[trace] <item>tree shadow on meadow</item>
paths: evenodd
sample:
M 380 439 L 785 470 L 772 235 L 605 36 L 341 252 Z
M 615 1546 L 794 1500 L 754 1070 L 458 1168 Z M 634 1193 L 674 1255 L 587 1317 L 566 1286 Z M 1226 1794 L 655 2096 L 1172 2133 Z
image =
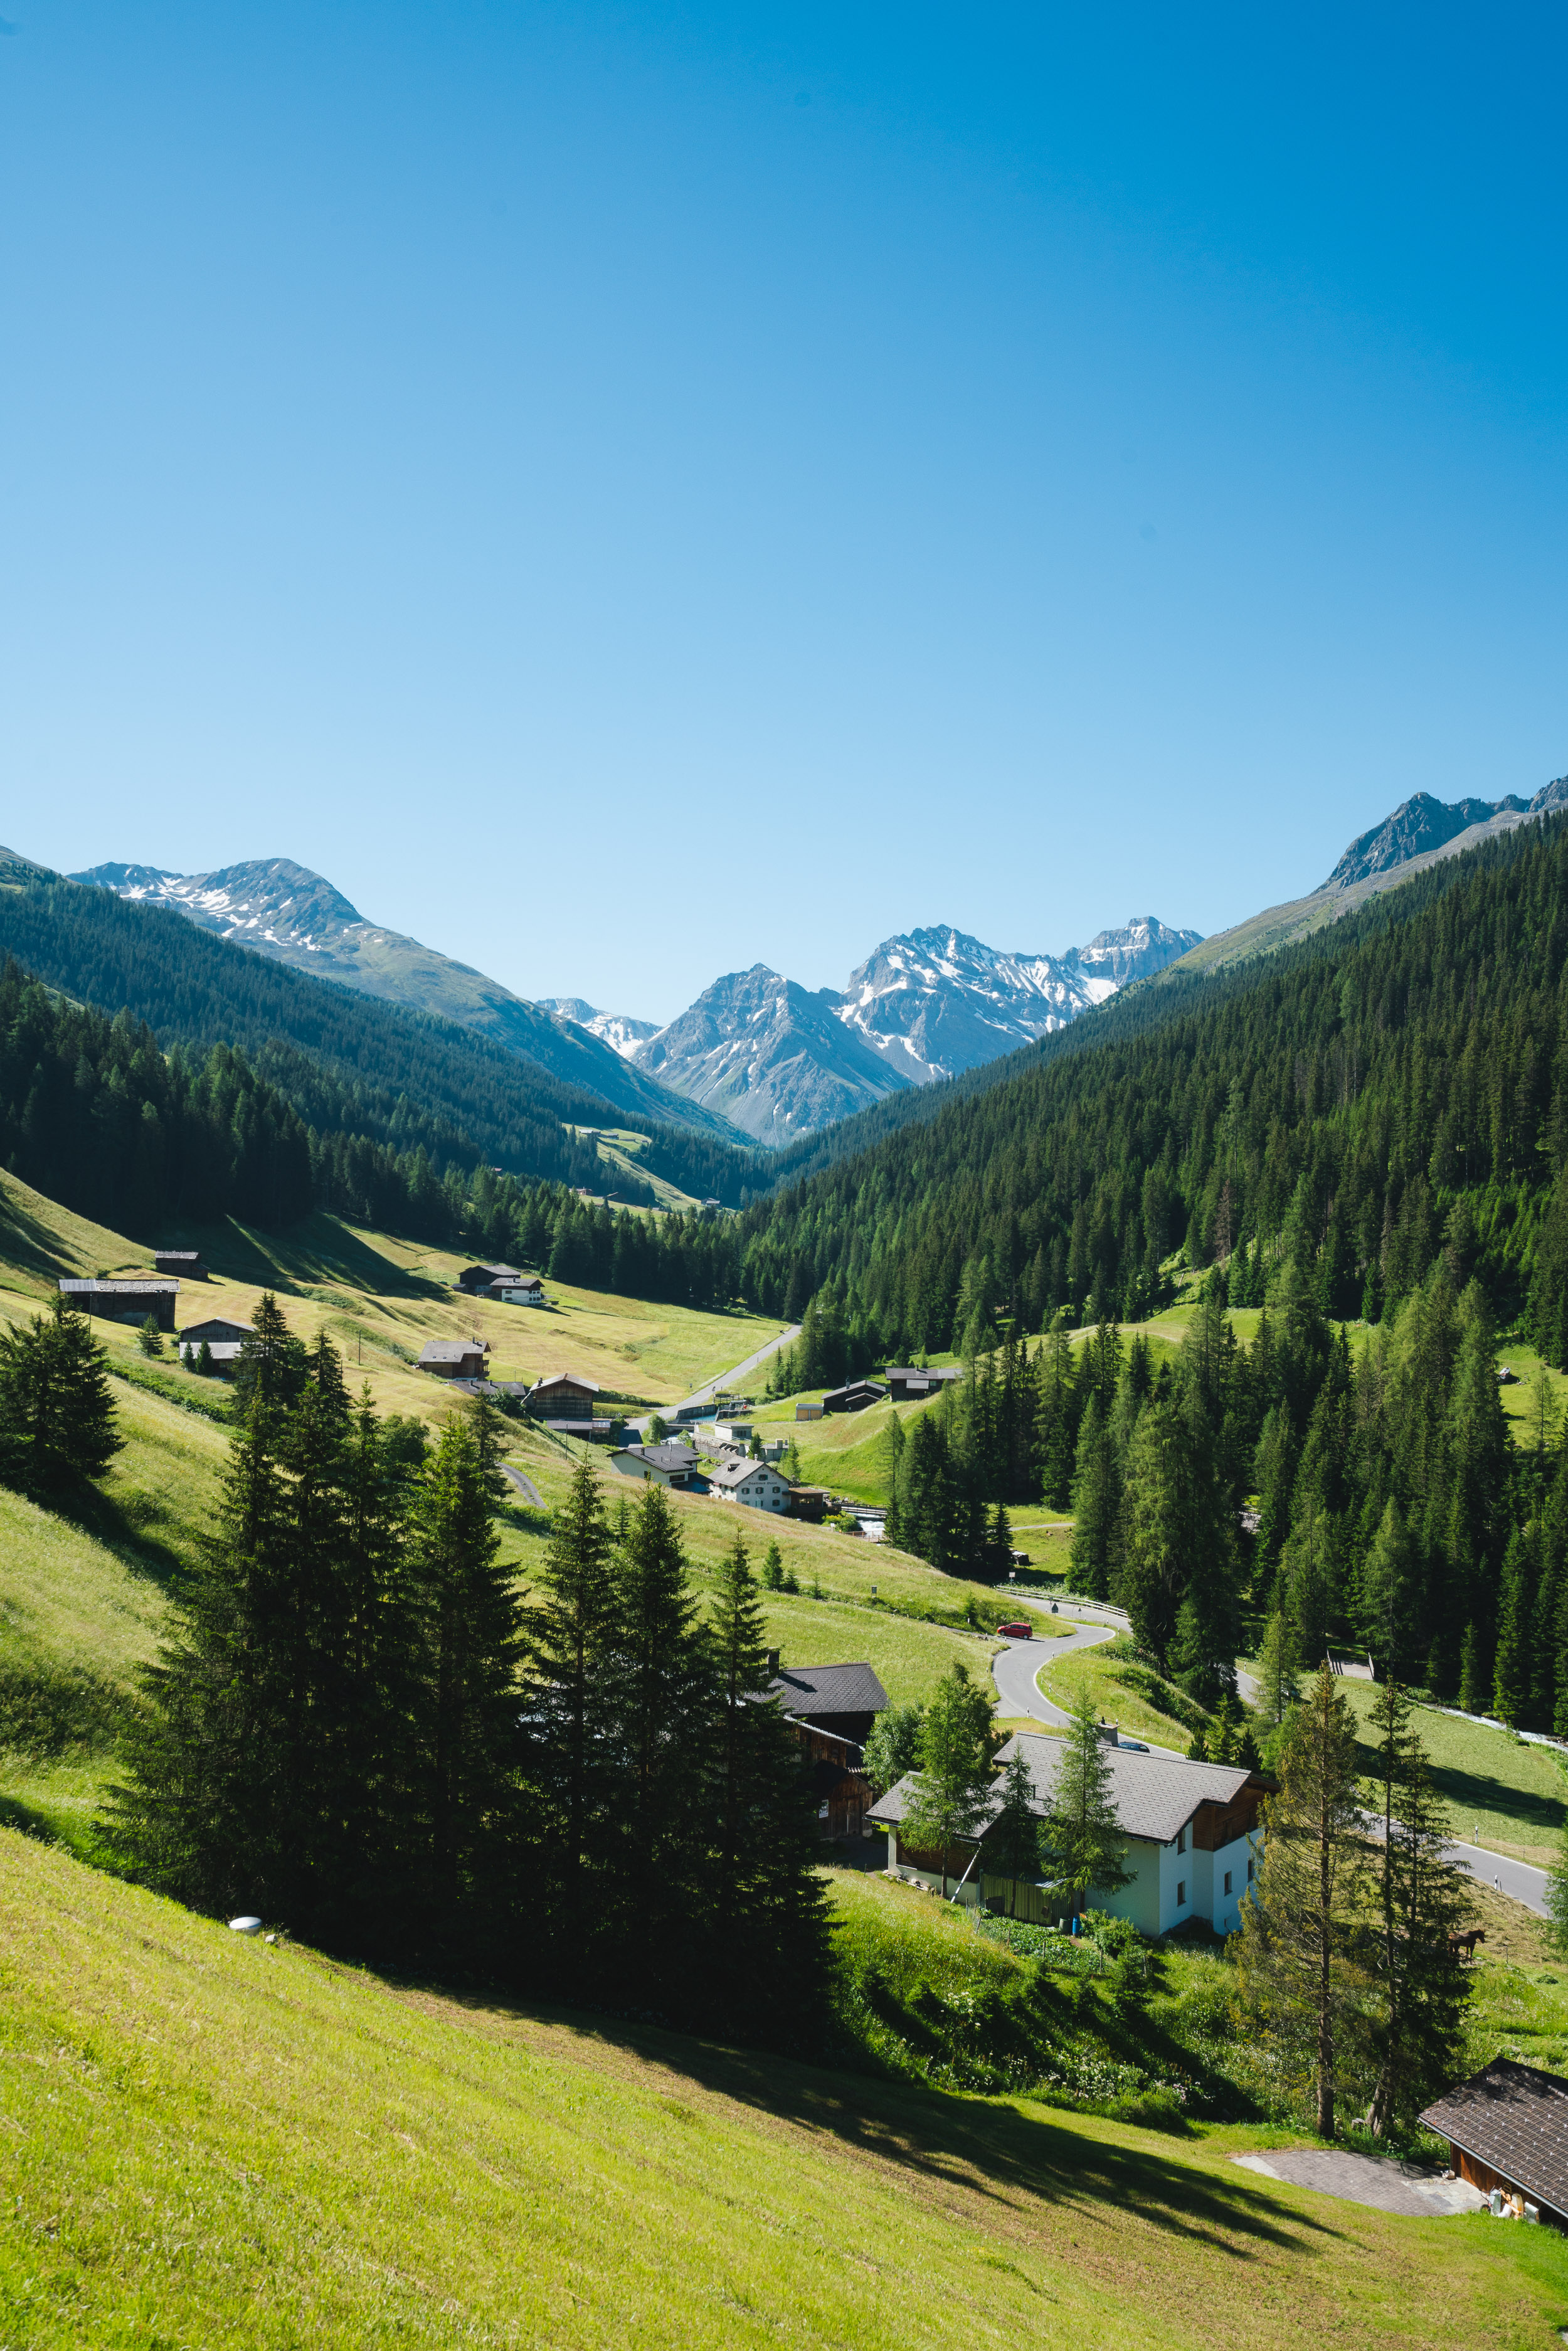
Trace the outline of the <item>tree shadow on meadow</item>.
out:
M 1151 2145 L 1124 2144 L 1059 2120 L 1049 2108 L 978 2098 L 856 2074 L 832 2074 L 797 2061 L 704 2043 L 667 2031 L 555 2009 L 508 2008 L 488 1997 L 438 1992 L 442 2005 L 565 2027 L 582 2043 L 642 2061 L 716 2096 L 803 2130 L 931 2186 L 967 2193 L 1027 2220 L 1030 2200 L 1098 2220 L 1127 2215 L 1244 2262 L 1284 2250 L 1301 2252 L 1341 2233 L 1328 2223 L 1281 2209 L 1239 2171 L 1234 2179 L 1207 2173 Z

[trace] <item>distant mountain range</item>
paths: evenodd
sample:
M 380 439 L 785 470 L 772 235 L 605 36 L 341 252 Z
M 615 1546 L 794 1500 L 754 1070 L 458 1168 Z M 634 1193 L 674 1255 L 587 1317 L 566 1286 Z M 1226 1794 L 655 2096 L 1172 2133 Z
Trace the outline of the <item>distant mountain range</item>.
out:
M 138 864 L 102 863 L 69 878 L 169 909 L 228 939 L 316 976 L 471 1027 L 624 1114 L 684 1123 L 708 1133 L 783 1148 L 897 1092 L 977 1069 L 1080 1018 L 1133 982 L 1236 963 L 1309 933 L 1432 863 L 1568 804 L 1568 777 L 1534 794 L 1445 803 L 1419 792 L 1350 844 L 1326 882 L 1302 898 L 1269 909 L 1208 939 L 1144 915 L 1061 955 L 1001 952 L 953 927 L 924 928 L 883 941 L 839 990 L 810 990 L 761 964 L 719 978 L 675 1019 L 663 1026 L 566 997 L 529 1003 L 479 972 L 366 919 L 329 881 L 287 859 L 256 861 L 193 875 Z
M 171 908 L 216 935 L 316 977 L 338 981 L 374 997 L 443 1017 L 481 1032 L 560 1079 L 595 1094 L 612 1109 L 719 1132 L 724 1123 L 692 1098 L 672 1093 L 636 1068 L 590 1028 L 520 998 L 488 977 L 403 935 L 369 922 L 329 881 L 287 858 L 239 863 L 206 873 L 183 874 L 141 864 L 104 863 L 69 876 L 72 881 L 110 888 L 123 899 Z
M 770 1146 L 789 1144 L 904 1087 L 925 1084 L 983 1065 L 1071 1021 L 1134 979 L 1152 976 L 1198 942 L 1200 935 L 1145 916 L 1061 956 L 1002 953 L 952 927 L 925 929 L 886 940 L 853 972 L 844 991 L 810 991 L 762 965 L 719 978 L 677 1019 L 663 1028 L 596 1010 L 578 998 L 553 998 L 551 1007 L 608 1041 L 671 1090 L 719 1113 L 732 1124 Z

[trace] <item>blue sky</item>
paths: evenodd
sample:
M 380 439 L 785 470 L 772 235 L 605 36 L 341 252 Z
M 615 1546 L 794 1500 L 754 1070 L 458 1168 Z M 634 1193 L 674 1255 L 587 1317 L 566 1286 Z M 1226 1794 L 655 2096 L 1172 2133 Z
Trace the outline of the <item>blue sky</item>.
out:
M 16 13 L 0 47 L 3 768 L 0 839 L 66 869 L 118 857 L 188 870 L 286 853 L 326 873 L 362 908 L 517 987 L 667 1019 L 719 972 L 759 961 L 830 986 L 890 932 L 949 920 L 1001 947 L 1058 950 L 1136 911 L 1209 931 L 1321 881 L 1346 841 L 1408 794 L 1529 793 L 1568 768 L 1564 19 L 1549 9 L 944 8 L 156 5 L 0 0 Z

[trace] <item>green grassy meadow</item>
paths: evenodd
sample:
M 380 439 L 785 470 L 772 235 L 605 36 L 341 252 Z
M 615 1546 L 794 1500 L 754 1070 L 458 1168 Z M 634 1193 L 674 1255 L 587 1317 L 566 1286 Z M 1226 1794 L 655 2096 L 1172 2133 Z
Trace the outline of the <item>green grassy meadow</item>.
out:
M 246 1940 L 25 1839 L 0 1833 L 0 2109 L 4 2115 L 5 2223 L 0 2237 L 0 2342 L 31 2346 L 402 2346 L 808 2343 L 866 2347 L 1003 2342 L 1147 2351 L 1147 2346 L 1530 2346 L 1568 2321 L 1568 2248 L 1552 2233 L 1471 2220 L 1405 2221 L 1266 2180 L 1228 2161 L 1277 2131 L 1184 2125 L 1155 2130 L 1017 2097 L 978 2096 L 751 2057 L 606 2018 L 526 2012 L 380 1980 L 293 1947 Z

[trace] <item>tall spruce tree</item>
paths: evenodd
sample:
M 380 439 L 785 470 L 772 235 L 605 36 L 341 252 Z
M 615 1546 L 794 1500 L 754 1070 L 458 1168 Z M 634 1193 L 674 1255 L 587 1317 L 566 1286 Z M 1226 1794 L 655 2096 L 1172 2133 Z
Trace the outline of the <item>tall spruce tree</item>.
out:
M 612 1653 L 612 1737 L 622 1787 L 614 1810 L 612 1879 L 606 1900 L 608 1937 L 621 1952 L 636 1952 L 651 1994 L 662 2002 L 691 1970 L 709 1838 L 706 1821 L 712 1674 L 689 1585 L 678 1524 L 665 1489 L 648 1479 L 633 1507 L 616 1563 Z
M 523 1652 L 520 1604 L 509 1573 L 501 1564 L 480 1449 L 468 1419 L 453 1413 L 444 1421 L 414 1493 L 409 1573 L 417 1634 L 414 1721 L 426 1837 L 424 1877 L 432 1933 L 494 1959 L 500 1952 L 509 1893 L 518 1867 L 519 1669 Z
M 538 1811 L 548 1961 L 559 1983 L 580 1985 L 589 1963 L 599 1898 L 603 1891 L 612 1833 L 615 1782 L 612 1758 L 615 1598 L 611 1537 L 594 1465 L 586 1456 L 577 1467 L 564 1504 L 557 1510 L 540 1581 L 544 1597 L 529 1614 L 527 1771 Z
M 1260 1878 L 1244 1904 L 1239 1983 L 1254 2028 L 1283 2074 L 1305 2095 L 1320 2137 L 1333 2137 L 1337 2090 L 1359 2053 L 1367 1979 L 1355 1952 L 1366 1866 L 1363 1820 L 1357 1802 L 1355 1722 L 1326 1665 L 1288 1725 L 1280 1757 L 1280 1792 L 1266 1802 L 1264 1854 Z
M 1018 1883 L 1036 1877 L 1041 1866 L 1041 1821 L 1037 1808 L 1031 1775 L 1022 1750 L 1017 1748 L 1000 1775 L 998 1812 L 986 1836 L 985 1848 L 997 1874 L 1008 1878 L 1008 1916 L 1016 1917 Z
M 711 1929 L 706 1945 L 706 1964 L 693 1974 L 710 2023 L 789 2048 L 808 2043 L 821 2026 L 829 1973 L 826 1898 L 817 1870 L 815 1808 L 804 1755 L 775 1703 L 761 1697 L 768 1679 L 761 1608 L 743 1536 L 738 1531 L 721 1568 L 710 1629 L 713 1667 Z
M 0 1480 L 38 1497 L 57 1497 L 88 1480 L 101 1477 L 121 1447 L 102 1351 L 93 1339 L 88 1318 L 69 1308 L 64 1293 L 56 1291 L 44 1313 L 0 1334 Z

